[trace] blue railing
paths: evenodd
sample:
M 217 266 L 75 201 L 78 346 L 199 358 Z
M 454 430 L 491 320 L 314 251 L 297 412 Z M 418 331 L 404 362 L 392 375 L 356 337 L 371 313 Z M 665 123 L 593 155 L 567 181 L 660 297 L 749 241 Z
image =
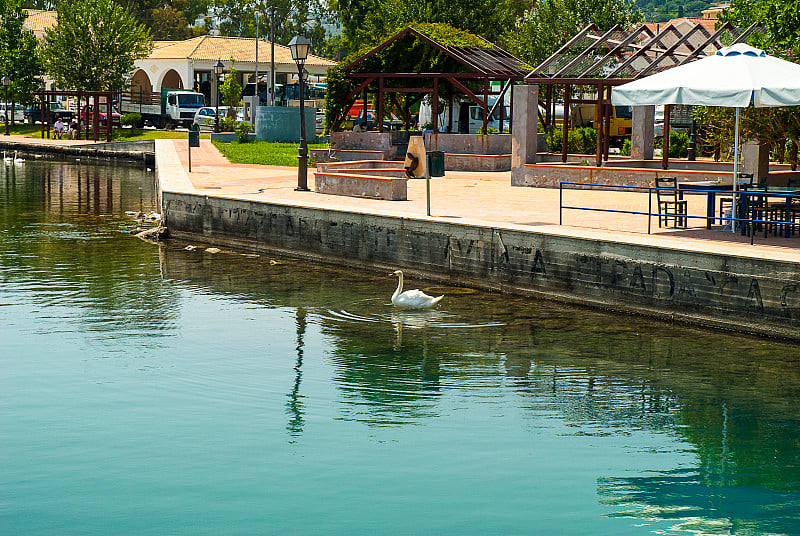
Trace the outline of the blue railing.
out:
M 736 192 L 739 207 L 738 214 L 716 215 L 713 206 L 709 205 L 705 216 L 667 212 L 653 211 L 653 194 L 660 192 L 675 193 L 679 199 L 685 194 L 706 194 L 711 204 L 716 194 L 728 197 L 732 194 L 732 190 L 708 189 L 696 187 L 687 188 L 675 187 L 656 187 L 574 182 L 559 182 L 559 225 L 563 225 L 563 210 L 572 210 L 626 214 L 647 216 L 647 234 L 652 232 L 652 216 L 674 218 L 685 221 L 692 219 L 705 221 L 708 229 L 716 221 L 723 221 L 728 229 L 733 225 L 739 226 L 742 235 L 749 235 L 751 244 L 756 231 L 763 229 L 766 233 L 771 228 L 783 230 L 784 236 L 789 237 L 794 227 L 800 226 L 800 221 L 796 222 L 791 219 L 793 201 L 798 201 L 796 206 L 800 212 L 800 195 L 797 191 L 785 192 L 756 191 L 744 189 Z M 564 188 L 569 189 L 585 189 L 590 186 L 592 190 L 613 191 L 622 191 L 648 193 L 648 211 L 564 205 Z M 778 197 L 784 200 L 783 207 L 785 219 L 767 219 L 755 216 L 757 212 L 764 216 L 769 216 L 772 210 L 778 210 L 778 206 L 769 207 L 769 199 Z

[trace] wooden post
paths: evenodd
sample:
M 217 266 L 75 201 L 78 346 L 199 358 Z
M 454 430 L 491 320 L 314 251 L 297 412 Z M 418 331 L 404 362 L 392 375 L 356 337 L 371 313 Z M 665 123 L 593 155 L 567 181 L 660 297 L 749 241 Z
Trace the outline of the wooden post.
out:
M 668 169 L 669 159 L 669 144 L 670 122 L 670 118 L 672 106 L 670 105 L 665 105 L 664 110 L 664 122 L 662 140 L 662 169 Z
M 489 119 L 488 115 L 489 111 L 488 100 L 488 85 L 489 87 L 488 79 L 484 79 L 483 96 L 484 103 L 483 124 L 482 133 L 486 135 L 487 131 L 488 123 Z
M 602 164 L 602 158 L 604 145 L 603 140 L 605 112 L 605 108 L 603 100 L 604 94 L 604 88 L 602 84 L 598 84 L 597 89 L 597 99 L 595 103 L 595 119 L 594 124 L 596 131 L 596 161 L 595 165 L 599 168 Z
M 545 131 L 549 131 L 551 124 L 552 117 L 551 112 L 552 90 L 552 85 L 548 84 L 546 88 L 545 114 L 544 123 Z M 513 98 L 513 91 L 512 93 L 512 100 Z
M 45 137 L 45 113 L 47 103 L 46 98 L 44 93 L 42 93 L 40 103 L 40 111 L 41 133 L 41 138 L 44 139 Z M 47 131 L 47 136 L 49 139 L 49 128 Z
M 376 118 L 378 122 L 378 131 L 382 133 L 383 131 L 383 108 L 384 100 L 383 102 L 384 92 L 384 77 L 380 76 L 378 79 L 378 92 L 377 103 Z
M 99 96 L 95 93 L 92 100 L 93 101 L 92 116 L 92 125 L 94 142 L 97 142 L 99 139 Z
M 438 92 L 439 84 L 439 79 L 437 76 L 434 80 L 434 90 L 432 100 L 432 104 L 431 108 L 432 112 L 432 124 L 434 133 L 438 133 L 438 108 L 439 90 Z
M 604 112 L 605 112 L 604 139 L 604 145 L 603 156 L 605 161 L 608 161 L 609 153 L 611 120 L 613 112 L 611 101 L 611 86 L 607 86 L 606 89 L 607 93 L 607 97 L 605 101 Z
M 453 108 L 454 102 L 452 88 L 449 96 L 448 107 L 449 105 L 448 112 L 448 121 L 447 132 L 452 134 L 453 128 L 452 130 L 453 118 Z
M 113 115 L 113 108 L 112 95 L 109 91 L 106 96 L 107 104 L 107 113 L 106 136 L 106 141 L 112 141 Z
M 567 160 L 568 142 L 568 134 L 570 118 L 569 108 L 570 106 L 570 101 L 571 85 L 567 84 L 565 85 L 564 100 L 564 106 L 562 132 L 562 161 L 564 164 Z

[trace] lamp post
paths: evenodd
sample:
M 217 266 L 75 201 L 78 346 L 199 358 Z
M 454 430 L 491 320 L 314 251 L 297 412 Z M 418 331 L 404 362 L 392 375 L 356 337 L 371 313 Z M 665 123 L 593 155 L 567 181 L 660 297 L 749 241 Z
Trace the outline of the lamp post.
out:
M 8 113 L 9 111 L 8 102 L 8 86 L 10 85 L 10 81 L 9 77 L 4 75 L 2 78 L 2 84 L 4 88 L 4 103 L 5 111 L 4 109 L 5 129 L 5 135 L 8 136 L 9 134 Z M 13 114 L 13 107 L 12 112 Z
M 222 75 L 224 70 L 224 66 L 219 58 L 213 67 L 215 75 L 216 84 L 215 85 L 215 117 L 214 132 L 219 134 L 219 87 L 220 79 Z
M 258 98 L 259 94 L 259 90 L 258 86 L 259 82 L 258 69 L 259 43 L 259 24 L 260 12 L 256 10 L 255 14 L 256 20 L 256 28 L 255 51 L 255 86 L 254 95 Z M 256 102 L 256 106 L 260 105 L 258 99 Z
M 296 62 L 298 69 L 300 97 L 300 111 L 301 135 L 299 148 L 298 185 L 295 191 L 309 191 L 307 184 L 307 171 L 308 149 L 306 142 L 305 117 L 304 108 L 304 84 L 303 73 L 305 60 L 307 59 L 310 42 L 302 36 L 297 35 L 288 44 L 294 61 Z

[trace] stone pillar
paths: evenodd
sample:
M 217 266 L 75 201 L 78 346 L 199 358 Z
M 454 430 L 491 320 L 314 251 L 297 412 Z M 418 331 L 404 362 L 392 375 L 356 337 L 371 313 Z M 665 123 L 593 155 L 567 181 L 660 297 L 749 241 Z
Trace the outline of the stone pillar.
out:
M 754 140 L 750 140 L 742 143 L 742 163 L 740 169 L 740 173 L 753 173 L 753 184 L 759 184 L 760 180 L 766 177 L 769 170 L 769 162 L 770 144 L 760 144 Z
M 536 163 L 538 130 L 538 85 L 512 85 L 513 97 L 511 153 L 511 161 L 512 173 L 511 184 L 519 186 L 527 185 L 525 180 L 526 172 L 524 164 Z
M 653 159 L 654 151 L 653 147 L 655 108 L 654 106 L 633 106 L 632 121 L 631 152 L 631 160 L 649 160 Z

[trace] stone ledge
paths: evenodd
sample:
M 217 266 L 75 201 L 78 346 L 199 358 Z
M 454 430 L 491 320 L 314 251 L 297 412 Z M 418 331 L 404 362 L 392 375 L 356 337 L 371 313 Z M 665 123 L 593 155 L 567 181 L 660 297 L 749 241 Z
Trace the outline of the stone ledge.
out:
M 445 153 L 444 157 L 445 159 L 444 164 L 445 170 L 458 171 L 509 171 L 511 168 L 511 154 L 467 154 Z
M 407 200 L 407 178 L 367 175 L 356 173 L 332 172 L 316 172 L 315 177 L 315 191 L 319 193 L 386 200 L 401 201 Z

